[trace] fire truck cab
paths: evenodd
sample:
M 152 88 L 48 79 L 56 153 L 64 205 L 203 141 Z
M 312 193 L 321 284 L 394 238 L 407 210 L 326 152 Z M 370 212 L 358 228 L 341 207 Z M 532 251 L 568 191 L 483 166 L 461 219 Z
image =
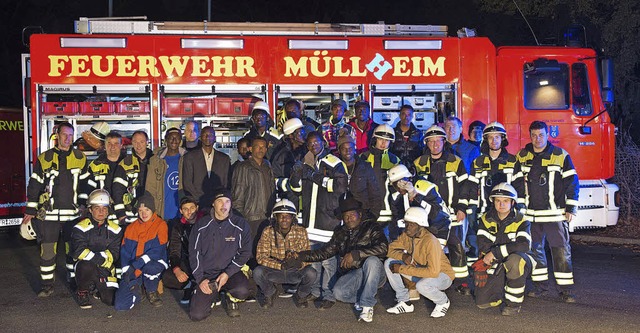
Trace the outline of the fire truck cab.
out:
M 446 26 L 369 24 L 326 24 L 163 22 L 87 19 L 75 21 L 76 34 L 37 34 L 30 37 L 30 53 L 23 57 L 25 92 L 25 118 L 28 155 L 26 163 L 30 166 L 37 155 L 51 146 L 50 139 L 55 124 L 65 119 L 75 125 L 77 135 L 97 121 L 105 121 L 125 136 L 138 129 L 147 129 L 153 147 L 160 145 L 166 128 L 183 126 L 188 119 L 216 127 L 218 147 L 236 159 L 236 142 L 249 128 L 252 105 L 259 100 L 267 102 L 277 126 L 285 102 L 291 98 L 303 101 L 305 114 L 318 122 L 327 121 L 331 100 L 342 98 L 350 105 L 346 117 L 353 115 L 353 104 L 360 99 L 370 101 L 374 121 L 396 126 L 401 105 L 409 103 L 415 108 L 414 123 L 421 131 L 453 114 L 461 119 L 465 128 L 474 120 L 502 122 L 508 130 L 510 152 L 515 153 L 529 141 L 528 126 L 534 120 L 544 120 L 550 127 L 550 141 L 567 150 L 571 155 L 581 180 L 579 213 L 570 228 L 603 227 L 616 224 L 619 211 L 614 199 L 618 187 L 605 181 L 614 175 L 615 131 L 603 103 L 596 53 L 592 49 L 563 47 L 496 47 L 485 37 L 449 37 Z

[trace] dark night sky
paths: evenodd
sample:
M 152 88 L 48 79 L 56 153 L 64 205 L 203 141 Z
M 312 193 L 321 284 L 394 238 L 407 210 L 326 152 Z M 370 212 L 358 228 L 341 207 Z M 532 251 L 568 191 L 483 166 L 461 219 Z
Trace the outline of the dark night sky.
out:
M 383 21 L 387 23 L 448 25 L 451 36 L 461 27 L 476 27 L 480 35 L 489 36 L 496 45 L 513 44 L 524 45 L 533 43 L 533 39 L 522 18 L 480 12 L 473 1 L 464 0 L 434 1 L 405 0 L 401 1 L 357 0 L 346 2 L 339 0 L 319 0 L 301 1 L 283 0 L 265 1 L 251 0 L 223 2 L 212 0 L 212 21 L 245 22 L 302 22 L 339 23 L 372 23 Z M 27 26 L 39 26 L 47 33 L 73 33 L 73 21 L 81 17 L 103 17 L 108 15 L 108 1 L 64 0 L 3 0 L 0 6 L 0 31 L 4 32 L 0 40 L 5 46 L 0 53 L 0 75 L 4 76 L 1 81 L 0 106 L 20 107 L 22 103 L 20 54 L 29 51 L 22 43 L 22 29 Z M 146 15 L 148 20 L 165 21 L 201 21 L 207 19 L 207 0 L 183 0 L 179 1 L 161 0 L 138 0 L 134 1 L 114 0 L 114 16 L 135 16 Z M 539 22 L 529 19 L 534 27 L 554 27 L 548 22 Z M 539 40 L 547 37 L 538 35 Z

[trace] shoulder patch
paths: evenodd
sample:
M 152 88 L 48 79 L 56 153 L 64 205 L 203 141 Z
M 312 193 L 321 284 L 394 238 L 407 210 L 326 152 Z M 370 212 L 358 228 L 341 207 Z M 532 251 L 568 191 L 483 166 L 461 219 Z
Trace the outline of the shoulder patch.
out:
M 93 224 L 89 218 L 86 218 L 81 221 L 77 223 L 74 227 L 82 231 L 82 232 L 86 232 L 94 228 Z
M 122 230 L 122 229 L 116 221 L 111 221 L 111 220 L 106 223 L 108 223 L 107 226 L 108 230 L 112 231 L 115 234 L 119 234 Z
M 333 167 L 343 162 L 339 158 L 332 154 L 330 154 L 321 159 L 324 161 L 328 164 Z

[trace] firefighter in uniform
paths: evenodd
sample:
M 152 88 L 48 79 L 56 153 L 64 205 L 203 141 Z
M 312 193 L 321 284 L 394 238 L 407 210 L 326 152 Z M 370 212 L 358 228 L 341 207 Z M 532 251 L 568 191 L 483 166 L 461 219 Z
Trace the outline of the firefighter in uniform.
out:
M 468 175 L 461 159 L 445 147 L 446 131 L 435 124 L 426 131 L 424 141 L 428 149 L 413 162 L 418 176 L 423 176 L 437 186 L 437 190 L 443 199 L 449 212 L 451 223 L 451 228 L 447 242 L 450 262 L 455 273 L 456 279 L 464 280 L 469 276 L 463 243 L 464 239 L 464 226 L 469 195 Z M 466 282 L 462 281 L 456 290 L 465 295 L 470 295 L 470 290 Z
M 491 209 L 480 218 L 478 233 L 478 244 L 481 258 L 473 264 L 475 285 L 475 299 L 477 307 L 484 309 L 497 306 L 504 302 L 501 314 L 507 316 L 519 313 L 524 299 L 526 280 L 535 264 L 531 254 L 531 246 L 530 223 L 524 216 L 515 209 L 517 193 L 514 187 L 504 182 L 496 185 L 491 191 L 490 197 L 495 209 Z
M 32 224 L 40 244 L 40 261 L 41 289 L 37 297 L 49 297 L 53 292 L 56 263 L 56 254 L 57 242 L 65 223 L 65 229 L 70 231 L 74 221 L 80 216 L 80 207 L 84 202 L 79 194 L 79 185 L 85 172 L 87 164 L 86 157 L 81 151 L 70 147 L 73 140 L 74 129 L 71 124 L 66 122 L 58 125 L 57 130 L 57 146 L 44 152 L 37 157 L 27 190 L 27 205 L 22 224 Z M 70 236 L 66 232 L 63 239 L 68 240 Z M 68 254 L 69 248 L 67 243 L 66 251 Z
M 295 164 L 290 180 L 292 191 L 302 194 L 303 220 L 303 225 L 307 230 L 312 249 L 320 248 L 331 239 L 334 230 L 342 222 L 334 213 L 338 207 L 339 198 L 344 196 L 348 188 L 348 178 L 345 165 L 338 157 L 329 153 L 329 150 L 324 148 L 324 141 L 320 132 L 315 131 L 307 134 L 307 147 L 309 151 L 305 156 L 304 163 Z M 319 263 L 312 264 L 318 273 L 312 289 L 312 294 L 316 297 L 320 297 L 320 288 L 322 288 L 323 308 L 330 308 L 335 302 L 335 298 L 329 286 L 334 278 L 337 270 L 337 258 L 332 257 Z
M 106 136 L 105 153 L 101 154 L 94 160 L 90 163 L 87 169 L 86 181 L 84 193 L 87 197 L 94 189 L 104 189 L 111 193 L 116 169 L 119 163 L 125 158 L 126 154 L 122 149 L 122 137 L 118 132 L 112 131 Z
M 394 240 L 399 236 L 404 225 L 403 220 L 406 211 L 411 207 L 422 207 L 426 210 L 428 206 L 430 230 L 436 237 L 443 248 L 447 243 L 449 232 L 451 222 L 446 205 L 437 190 L 436 185 L 420 177 L 414 183 L 411 181 L 412 175 L 404 165 L 400 164 L 389 170 L 389 181 L 393 187 L 389 197 L 389 206 L 391 207 L 393 219 L 389 229 L 390 238 Z
M 306 153 L 305 141 L 306 137 L 305 129 L 301 120 L 296 118 L 293 118 L 286 121 L 283 125 L 283 129 L 285 137 L 282 141 L 276 148 L 273 153 L 270 160 L 276 184 L 276 193 L 279 198 L 286 198 L 293 202 L 298 202 L 297 195 L 292 192 L 289 182 L 289 178 L 291 174 L 294 164 L 302 159 Z
M 468 228 L 466 243 L 468 247 L 467 256 L 467 261 L 469 265 L 478 260 L 477 241 L 476 235 L 480 218 L 489 210 L 490 206 L 489 196 L 493 187 L 498 184 L 504 182 L 515 187 L 517 192 L 524 193 L 516 188 L 522 188 L 523 185 L 519 166 L 514 155 L 510 154 L 506 149 L 508 145 L 506 130 L 502 124 L 498 122 L 492 122 L 485 127 L 482 134 L 481 155 L 473 161 L 469 179 L 472 189 L 470 192 L 472 196 L 469 201 L 468 217 L 469 229 Z
M 132 140 L 133 148 L 131 154 L 126 156 L 118 165 L 115 171 L 112 187 L 114 206 L 118 220 L 127 224 L 134 222 L 139 217 L 135 208 L 137 198 L 145 193 L 145 183 L 147 171 L 147 166 L 153 153 L 147 146 L 148 137 L 145 131 L 136 131 L 132 136 Z
M 568 226 L 577 211 L 579 188 L 578 176 L 568 153 L 564 150 L 548 142 L 548 127 L 543 121 L 533 121 L 529 128 L 531 143 L 527 144 L 516 156 L 521 166 L 525 187 L 524 203 L 526 207 L 525 218 L 531 221 L 532 248 L 537 264 L 531 276 L 535 288 L 527 294 L 531 297 L 540 297 L 548 291 L 548 266 L 545 251 L 545 239 L 549 246 L 553 262 L 553 272 L 561 298 L 568 303 L 575 303 L 575 297 L 572 292 L 573 286 L 573 274 Z
M 110 196 L 106 190 L 98 189 L 91 193 L 87 202 L 91 216 L 84 219 L 74 226 L 72 234 L 72 257 L 76 261 L 74 269 L 77 288 L 76 294 L 78 303 L 81 308 L 87 309 L 92 307 L 90 293 L 97 291 L 96 295 L 107 305 L 113 305 L 114 295 L 118 285 L 115 275 L 115 262 L 118 260 L 123 233 L 116 220 L 108 220 L 110 204 Z
M 400 163 L 400 159 L 389 151 L 390 144 L 395 141 L 395 133 L 392 127 L 386 124 L 383 124 L 376 127 L 373 132 L 373 138 L 369 150 L 361 154 L 359 157 L 369 163 L 373 169 L 376 176 L 378 186 L 378 190 L 383 196 L 383 206 L 377 221 L 386 226 L 392 221 L 392 214 L 389 202 L 390 189 L 391 185 L 387 176 L 388 170 L 392 168 Z

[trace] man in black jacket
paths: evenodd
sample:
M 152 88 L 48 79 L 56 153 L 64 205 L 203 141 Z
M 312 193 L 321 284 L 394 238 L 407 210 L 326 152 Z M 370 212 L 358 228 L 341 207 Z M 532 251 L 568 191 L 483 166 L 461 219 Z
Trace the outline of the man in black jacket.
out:
M 247 298 L 250 293 L 248 280 L 242 270 L 251 255 L 251 242 L 249 226 L 245 219 L 231 211 L 231 194 L 227 189 L 223 188 L 214 189 L 210 214 L 199 219 L 194 226 L 189 238 L 189 260 L 193 271 L 193 275 L 196 285 L 190 304 L 189 315 L 193 321 L 201 321 L 210 315 L 212 303 L 219 297 L 219 291 L 225 291 L 226 313 L 231 317 L 239 317 L 239 302 Z
M 373 318 L 373 308 L 376 303 L 376 296 L 378 288 L 384 284 L 385 278 L 383 263 L 388 247 L 388 242 L 380 225 L 374 220 L 362 220 L 362 205 L 350 195 L 346 199 L 340 199 L 339 208 L 344 224 L 336 228 L 329 242 L 321 248 L 292 254 L 290 260 L 300 260 L 306 262 L 318 262 L 337 255 L 340 255 L 340 269 L 342 274 L 337 280 L 333 288 L 333 292 L 337 300 L 348 303 L 355 303 L 356 310 L 361 310 L 359 320 L 371 322 Z M 328 308 L 323 304 L 323 308 Z
M 348 177 L 348 190 L 359 202 L 363 203 L 363 210 L 365 214 L 365 218 L 372 218 L 377 221 L 383 205 L 382 201 L 384 192 L 379 191 L 378 182 L 373 169 L 370 164 L 366 161 L 356 156 L 356 144 L 353 138 L 348 135 L 341 135 L 338 139 L 338 149 L 341 159 L 345 166 Z
M 197 202 L 192 197 L 184 197 L 180 203 L 180 209 L 181 217 L 169 221 L 170 232 L 168 248 L 169 260 L 170 269 L 163 274 L 162 279 L 164 286 L 171 289 L 184 289 L 184 295 L 180 302 L 182 304 L 189 304 L 193 290 L 193 276 L 191 267 L 189 261 L 189 236 L 196 221 L 203 216 L 198 210 Z

